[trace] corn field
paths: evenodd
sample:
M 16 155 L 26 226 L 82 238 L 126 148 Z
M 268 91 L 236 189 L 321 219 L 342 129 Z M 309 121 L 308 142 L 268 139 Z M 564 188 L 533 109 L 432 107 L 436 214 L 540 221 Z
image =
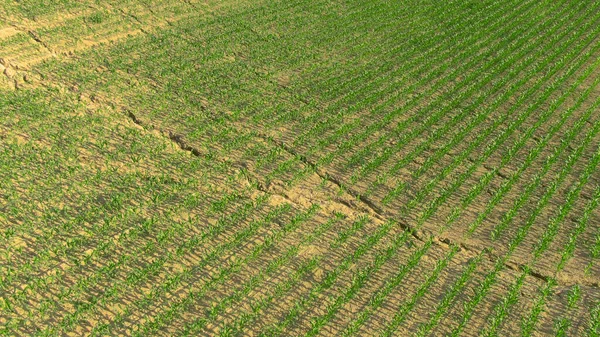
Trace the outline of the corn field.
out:
M 0 10 L 0 336 L 600 336 L 600 2 L 589 0 L 451 0 L 447 1 L 321 0 L 194 0 L 178 1 L 156 0 L 4 0 Z

